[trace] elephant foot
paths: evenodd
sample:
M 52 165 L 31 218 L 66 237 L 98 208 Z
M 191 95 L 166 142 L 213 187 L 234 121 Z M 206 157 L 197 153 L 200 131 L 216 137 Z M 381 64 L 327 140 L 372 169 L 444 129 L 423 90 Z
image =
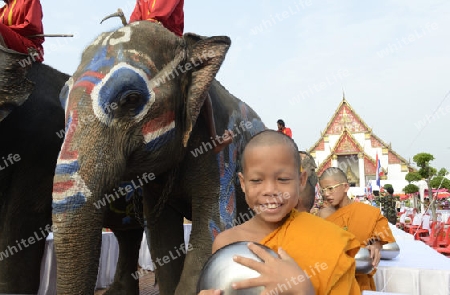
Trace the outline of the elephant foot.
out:
M 224 134 L 221 136 L 222 140 L 220 143 L 220 140 L 214 148 L 214 153 L 219 153 L 227 146 L 232 143 L 234 135 L 234 133 L 230 130 L 225 130 Z
M 114 282 L 108 289 L 104 294 L 105 295 L 129 295 L 127 294 L 134 295 L 139 295 L 139 284 L 123 284 L 119 282 Z

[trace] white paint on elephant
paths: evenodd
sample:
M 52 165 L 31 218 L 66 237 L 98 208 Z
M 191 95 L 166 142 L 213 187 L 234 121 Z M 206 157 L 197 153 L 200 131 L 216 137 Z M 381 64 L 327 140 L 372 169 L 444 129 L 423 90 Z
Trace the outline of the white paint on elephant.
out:
M 134 55 L 139 56 L 139 59 L 144 59 L 146 63 L 145 62 L 145 66 L 151 71 L 152 75 L 154 71 L 155 74 L 157 70 L 157 69 L 152 59 L 147 55 L 142 52 L 138 51 L 134 49 L 128 49 L 123 51 L 126 56 L 132 56 Z
M 101 122 L 108 126 L 109 126 L 117 120 L 115 118 L 111 121 L 108 119 L 110 114 L 105 113 L 103 109 L 99 103 L 100 96 L 99 94 L 101 89 L 104 85 L 110 78 L 112 74 L 116 71 L 120 69 L 127 68 L 133 71 L 141 77 L 146 83 L 148 92 L 150 96 L 149 100 L 146 104 L 143 109 L 139 114 L 134 117 L 134 122 L 140 122 L 144 118 L 148 111 L 155 101 L 155 94 L 153 90 L 150 86 L 149 80 L 146 74 L 143 70 L 136 68 L 124 62 L 121 62 L 113 67 L 105 76 L 93 89 L 91 94 L 92 100 L 92 105 L 93 111 L 95 115 L 99 120 Z
M 114 46 L 121 43 L 125 43 L 130 41 L 131 37 L 131 28 L 129 27 L 122 27 L 115 32 L 118 33 L 122 33 L 124 34 L 119 37 L 115 38 L 110 38 L 109 43 L 112 46 Z
M 73 185 L 69 188 L 62 192 L 53 192 L 52 197 L 53 195 L 53 201 L 55 202 L 62 201 L 67 198 L 75 195 L 79 193 L 80 193 L 84 196 L 83 203 L 86 203 L 86 200 L 92 196 L 92 193 L 84 181 L 81 177 L 78 172 L 77 172 L 69 176 L 67 180 L 68 181 L 74 181 Z M 63 161 L 58 161 L 58 165 L 59 163 Z
M 114 32 L 109 32 L 107 33 L 106 33 L 99 35 L 96 39 L 91 45 L 91 46 L 95 46 L 99 44 L 103 41 L 102 45 L 106 45 L 108 43 L 106 43 L 109 38 Z
M 144 134 L 144 142 L 147 143 L 148 143 L 154 140 L 175 128 L 175 121 L 171 121 L 169 125 L 164 126 L 155 131 Z
M 72 89 L 74 83 L 73 78 L 74 77 L 70 77 L 66 82 L 64 87 L 68 86 L 67 87 L 67 96 L 64 103 L 64 108 L 66 116 L 67 116 L 67 112 L 68 104 L 70 93 Z

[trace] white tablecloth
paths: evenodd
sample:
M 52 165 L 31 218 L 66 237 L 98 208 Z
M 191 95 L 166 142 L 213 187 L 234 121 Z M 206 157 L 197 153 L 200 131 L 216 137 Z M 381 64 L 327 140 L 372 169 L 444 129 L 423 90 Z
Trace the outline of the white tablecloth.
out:
M 374 277 L 378 292 L 391 292 L 414 295 L 450 295 L 450 259 L 439 253 L 422 242 L 417 240 L 397 239 L 397 243 L 400 248 L 400 254 L 394 260 L 381 260 L 379 264 L 378 269 Z
M 140 249 L 139 258 L 139 264 L 142 268 L 147 270 L 154 271 L 154 265 L 152 261 L 151 255 L 147 243 L 146 235 L 144 234 Z M 192 224 L 184 224 L 184 234 L 185 248 L 187 252 L 189 241 L 190 235 L 192 227 Z
M 396 227 L 396 226 L 389 223 L 389 226 L 394 236 L 397 241 L 400 240 L 414 240 L 414 236 Z
M 412 236 L 392 226 L 391 228 L 400 248 L 400 255 L 394 260 L 381 260 L 374 278 L 378 292 L 390 292 L 396 294 L 423 295 L 450 295 L 450 259 L 440 254 L 422 242 L 414 240 Z M 104 232 L 102 236 L 102 249 L 97 284 L 97 288 L 105 288 L 113 282 L 114 275 L 118 258 L 118 243 L 112 232 Z M 51 295 L 56 294 L 56 260 L 53 248 L 53 236 L 48 237 L 45 252 L 41 268 L 41 284 L 38 295 Z M 144 234 L 141 244 L 139 263 L 144 269 L 153 270 L 153 265 Z M 191 224 L 185 224 L 184 229 L 185 246 L 188 246 L 191 229 Z M 367 292 L 363 294 L 372 294 Z
M 372 291 L 368 291 L 366 290 L 362 292 L 362 295 L 407 295 L 409 294 L 399 293 L 383 292 Z
M 99 264 L 99 271 L 97 279 L 96 288 L 105 288 L 113 282 L 114 275 L 116 270 L 116 266 L 118 258 L 118 243 L 116 238 L 112 232 L 102 232 L 102 239 L 101 256 Z M 53 235 L 51 232 L 47 238 L 44 255 L 41 263 L 40 286 L 38 293 L 38 295 L 56 295 L 56 257 L 53 244 Z
M 119 252 L 118 243 L 116 238 L 112 232 L 102 232 L 102 238 L 101 255 L 99 265 L 99 271 L 96 286 L 97 289 L 106 288 L 113 283 Z M 56 295 L 56 257 L 53 244 L 53 234 L 51 233 L 47 238 L 44 255 L 41 263 L 40 286 L 38 295 Z M 142 240 L 139 256 L 139 263 L 142 268 L 153 271 L 153 265 L 147 242 L 145 233 Z M 191 224 L 184 224 L 184 237 L 186 249 L 187 251 L 191 229 Z

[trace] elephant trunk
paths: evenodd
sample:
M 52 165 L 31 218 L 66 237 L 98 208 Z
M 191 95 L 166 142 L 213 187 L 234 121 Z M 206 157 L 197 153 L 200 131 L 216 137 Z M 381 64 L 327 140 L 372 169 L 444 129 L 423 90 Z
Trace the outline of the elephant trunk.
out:
M 54 240 L 57 263 L 57 294 L 93 294 L 97 277 L 102 237 L 102 230 L 104 214 L 106 207 L 101 205 L 107 189 L 111 189 L 118 180 L 125 167 L 125 161 L 120 159 L 117 155 L 117 148 L 111 143 L 94 144 L 93 146 L 83 146 L 77 151 L 72 151 L 66 135 L 66 140 L 63 145 L 59 156 L 55 174 L 53 192 L 53 223 L 56 227 L 54 231 Z M 109 156 L 114 153 L 114 157 Z
M 102 215 L 90 208 L 93 204 L 86 204 L 86 208 L 84 208 L 75 213 L 61 217 L 59 214 L 53 215 L 53 223 L 58 227 L 54 234 L 54 240 L 57 263 L 57 294 L 92 294 L 94 293 L 97 276 L 101 245 L 102 238 L 101 234 L 102 228 Z M 82 216 L 90 216 L 90 218 L 86 218 Z

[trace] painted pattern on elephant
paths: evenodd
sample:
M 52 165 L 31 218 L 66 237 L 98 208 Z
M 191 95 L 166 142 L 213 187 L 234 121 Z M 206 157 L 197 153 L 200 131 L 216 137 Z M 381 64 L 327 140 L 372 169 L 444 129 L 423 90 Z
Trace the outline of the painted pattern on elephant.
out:
M 78 152 L 71 149 L 73 136 L 78 127 L 78 115 L 77 110 L 74 110 L 69 117 L 66 127 L 66 138 L 61 149 L 58 162 L 55 171 L 55 180 L 53 188 L 53 212 L 56 214 L 63 214 L 70 210 L 75 210 L 86 204 L 86 198 L 90 197 L 92 194 L 78 173 L 79 169 Z
M 209 221 L 210 234 L 213 240 L 221 230 L 230 228 L 236 224 L 236 187 L 240 187 L 236 173 L 240 168 L 238 156 L 244 147 L 246 139 L 243 134 L 248 133 L 247 139 L 259 132 L 265 129 L 264 124 L 258 119 L 253 118 L 250 122 L 248 116 L 249 111 L 247 106 L 243 102 L 239 102 L 239 111 L 234 110 L 229 119 L 227 129 L 234 130 L 234 135 L 233 142 L 229 145 L 228 152 L 228 161 L 226 161 L 224 153 L 217 154 L 217 159 L 220 172 L 220 185 L 219 202 L 220 218 L 221 226 L 217 225 L 213 220 Z

